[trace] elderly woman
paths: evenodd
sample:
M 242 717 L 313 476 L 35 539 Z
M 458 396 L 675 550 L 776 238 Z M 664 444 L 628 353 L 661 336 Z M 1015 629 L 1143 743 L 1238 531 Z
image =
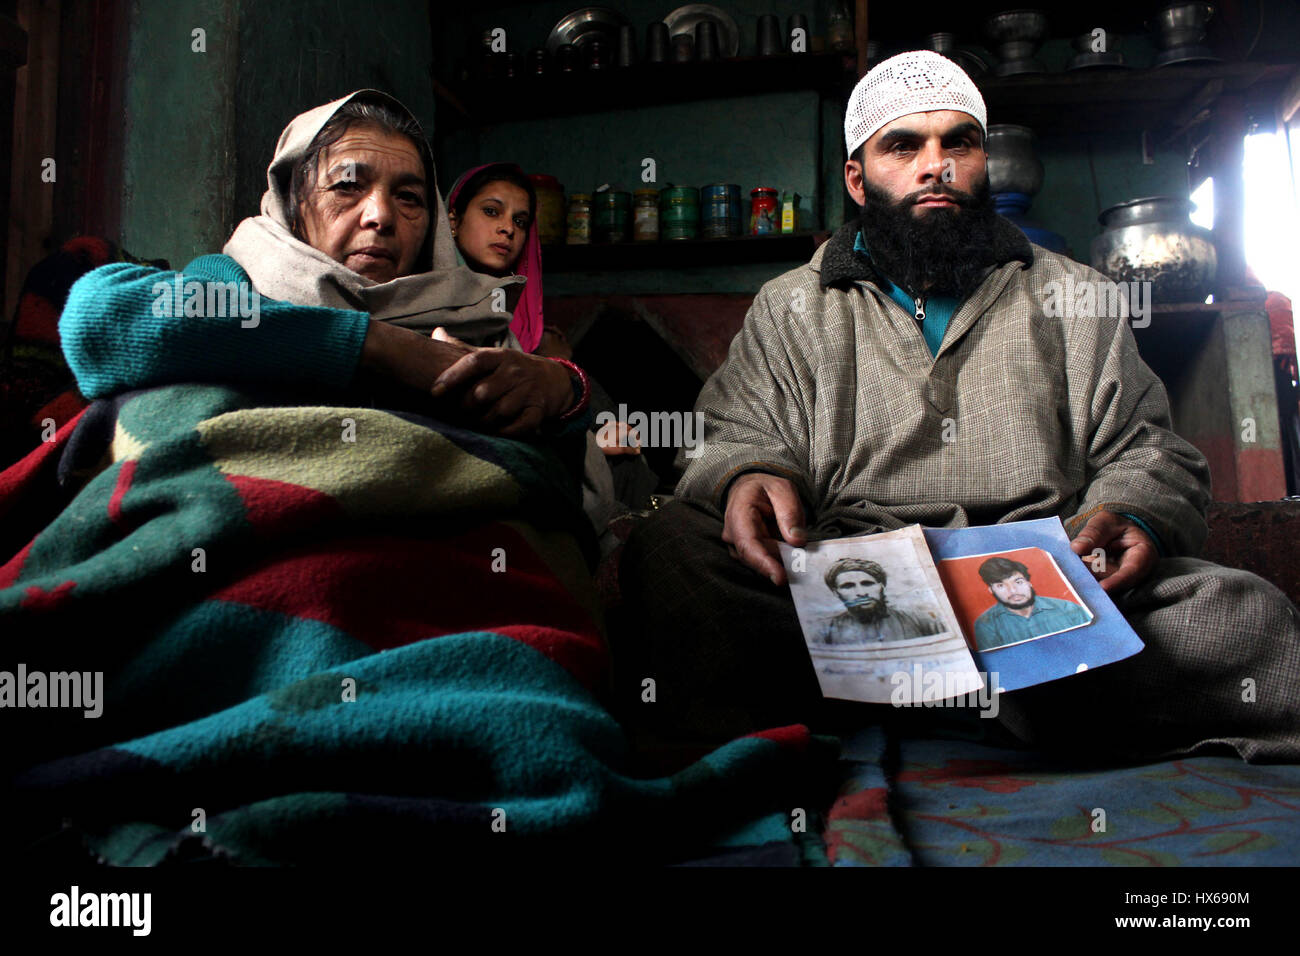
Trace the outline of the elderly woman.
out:
M 335 864 L 341 840 L 357 864 L 409 863 L 412 851 L 480 863 L 501 853 L 598 857 L 648 844 L 660 861 L 688 858 L 777 810 L 777 829 L 787 828 L 778 782 L 800 777 L 814 742 L 801 727 L 734 743 L 676 778 L 649 780 L 630 763 L 627 741 L 602 701 L 612 702 L 609 659 L 588 569 L 596 547 L 576 493 L 586 387 L 572 366 L 522 353 L 508 330 L 521 279 L 482 275 L 458 264 L 427 150 L 411 116 L 388 96 L 364 91 L 297 117 L 280 138 L 260 216 L 242 222 L 221 255 L 202 256 L 179 274 L 120 263 L 86 274 L 71 291 L 61 325 L 69 360 L 85 393 L 99 400 L 0 477 L 0 671 L 10 703 L 16 683 L 26 706 L 6 712 L 0 775 L 0 844 L 47 863 L 56 843 L 72 865 L 88 857 L 121 866 L 206 858 L 241 864 Z M 724 777 L 745 784 L 723 813 L 712 813 Z
M 363 90 L 300 115 L 283 131 L 270 167 L 260 216 L 242 221 L 220 255 L 201 256 L 185 268 L 180 286 L 175 274 L 120 264 L 93 271 L 74 286 L 59 324 L 64 350 L 82 392 L 92 398 L 143 386 L 183 381 L 245 381 L 344 389 L 365 385 L 416 402 L 438 399 L 433 407 L 493 433 L 516 437 L 565 423 L 586 410 L 587 379 L 573 364 L 527 355 L 509 330 L 511 311 L 526 279 L 477 273 L 459 264 L 442 200 L 436 188 L 431 153 L 415 119 L 398 101 L 378 91 Z M 196 281 L 205 289 L 219 283 L 257 291 L 258 316 L 234 315 L 231 308 L 207 309 L 211 294 L 172 303 L 169 290 Z

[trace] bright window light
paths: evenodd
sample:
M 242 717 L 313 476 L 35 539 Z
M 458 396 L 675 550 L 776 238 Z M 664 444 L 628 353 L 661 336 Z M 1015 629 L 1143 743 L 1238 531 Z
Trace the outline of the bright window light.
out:
M 1193 223 L 1206 229 L 1213 229 L 1214 194 L 1212 177 L 1207 177 L 1190 197 L 1194 205 L 1190 218 Z
M 1299 210 L 1296 199 L 1296 180 L 1293 158 L 1296 153 L 1289 148 L 1286 134 L 1260 133 L 1247 136 L 1244 143 L 1245 237 L 1245 258 L 1250 268 L 1268 290 L 1280 292 L 1290 298 L 1294 306 L 1300 307 L 1300 228 L 1296 228 Z M 1292 144 L 1300 146 L 1294 138 Z

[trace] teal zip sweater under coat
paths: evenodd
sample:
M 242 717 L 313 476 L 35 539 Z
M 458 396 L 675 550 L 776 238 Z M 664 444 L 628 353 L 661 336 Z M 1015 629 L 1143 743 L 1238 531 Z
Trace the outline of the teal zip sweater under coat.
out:
M 948 296 L 935 296 L 923 298 L 924 319 L 921 323 L 921 330 L 923 337 L 932 356 L 936 355 L 944 337 L 948 324 L 960 305 L 961 300 Z M 916 303 L 912 295 L 890 280 L 888 294 L 910 314 L 916 315 Z M 870 255 L 860 232 L 855 236 L 854 251 L 868 258 Z

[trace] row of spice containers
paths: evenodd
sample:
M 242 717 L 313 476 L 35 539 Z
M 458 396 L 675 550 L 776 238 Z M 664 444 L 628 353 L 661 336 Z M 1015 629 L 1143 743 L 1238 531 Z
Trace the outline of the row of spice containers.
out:
M 645 188 L 630 192 L 601 188 L 593 193 L 569 193 L 566 205 L 563 187 L 553 176 L 531 175 L 537 197 L 537 224 L 542 244 L 595 244 L 786 234 L 797 232 L 798 193 L 762 186 L 752 189 L 747 210 L 743 205 L 740 185 L 715 182 L 702 187 L 672 186 L 662 189 Z

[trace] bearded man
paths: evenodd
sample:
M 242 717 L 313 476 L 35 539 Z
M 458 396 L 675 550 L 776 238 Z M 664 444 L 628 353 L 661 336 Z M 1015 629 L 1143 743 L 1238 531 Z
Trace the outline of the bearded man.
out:
M 936 615 L 928 619 L 908 611 L 890 606 L 885 591 L 887 575 L 882 566 L 873 561 L 857 558 L 842 558 L 829 567 L 824 577 L 825 584 L 845 604 L 845 610 L 827 621 L 821 635 L 822 643 L 833 645 L 859 645 L 909 639 L 942 633 L 945 628 Z
M 983 562 L 977 572 L 988 588 L 996 603 L 978 616 L 973 626 L 976 649 L 982 651 L 1017 643 L 1058 632 L 1089 623 L 1088 613 L 1075 602 L 1036 594 L 1033 587 L 1028 567 L 1021 562 L 1001 557 L 994 557 Z
M 846 187 L 862 210 L 802 266 L 763 285 L 721 366 L 698 396 L 705 430 L 702 452 L 689 462 L 674 500 L 637 528 L 620 563 L 622 589 L 641 634 L 625 636 L 614 649 L 630 689 L 649 676 L 656 680 L 658 702 L 637 712 L 661 733 L 718 737 L 796 721 L 826 727 L 822 702 L 776 547 L 912 525 L 956 527 L 1060 516 L 1079 556 L 1106 553 L 1095 574 L 1147 646 L 1129 659 L 1002 697 L 999 720 L 1034 745 L 1151 757 L 1227 745 L 1248 760 L 1300 760 L 1300 614 L 1279 590 L 1255 576 L 1194 559 L 1207 534 L 1208 470 L 1203 455 L 1173 432 L 1165 389 L 1139 356 L 1129 325 L 1117 318 L 1045 315 L 1047 283 L 1106 281 L 1087 266 L 1035 246 L 988 205 L 985 105 L 976 87 L 952 61 L 927 51 L 904 53 L 879 64 L 855 87 L 846 112 Z

